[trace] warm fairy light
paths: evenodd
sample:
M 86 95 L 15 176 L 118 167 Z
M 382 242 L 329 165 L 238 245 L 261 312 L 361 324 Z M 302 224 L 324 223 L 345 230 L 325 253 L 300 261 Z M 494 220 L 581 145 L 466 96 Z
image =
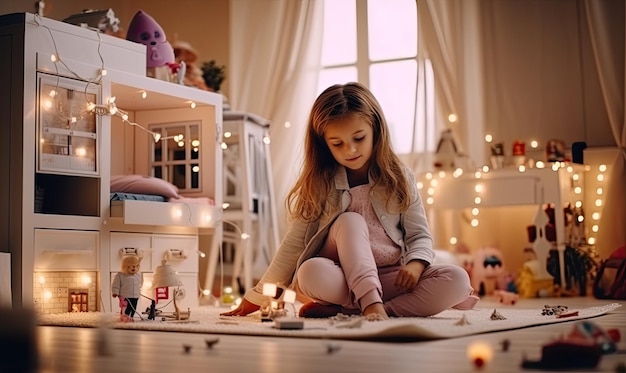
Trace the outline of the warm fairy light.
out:
M 230 203 L 224 202 L 222 205 L 222 209 L 224 210 L 228 208 L 230 205 Z
M 545 163 L 542 161 L 537 161 L 535 165 L 535 167 L 541 169 L 545 168 Z
M 483 191 L 484 187 L 484 185 L 480 183 L 477 183 L 474 187 L 474 191 L 478 193 L 481 193 Z
M 107 74 L 107 70 L 103 68 L 102 70 L 101 68 L 100 75 L 102 76 L 106 76 Z
M 141 91 L 141 97 L 142 99 L 146 99 L 147 97 L 147 92 L 145 91 Z
M 193 166 L 192 168 L 192 172 L 197 173 L 198 173 L 200 169 L 199 166 L 195 165 L 197 166 Z
M 474 174 L 474 178 L 478 179 L 482 178 L 482 172 L 478 171 L 477 170 Z
M 204 289 L 203 288 L 202 293 L 205 296 L 209 296 L 211 295 L 211 291 L 208 289 Z
M 599 171 L 601 172 L 605 172 L 607 170 L 607 166 L 605 164 L 601 164 L 599 167 Z
M 439 171 L 438 175 L 440 179 L 441 177 L 442 179 L 446 177 L 446 172 L 444 171 Z
M 269 145 L 271 142 L 270 137 L 266 135 L 267 136 L 264 136 L 262 140 L 264 144 Z
M 595 206 L 597 207 L 601 207 L 603 203 L 603 200 L 601 199 L 596 199 L 595 202 Z
M 602 174 L 598 174 L 596 178 L 598 182 L 599 181 L 604 181 L 604 175 Z
M 431 172 L 427 172 L 425 175 L 425 177 L 427 180 L 431 180 L 433 178 L 433 174 Z
M 475 341 L 470 344 L 467 349 L 467 356 L 474 365 L 478 368 L 480 368 L 491 361 L 493 357 L 493 349 L 490 344 L 480 341 Z
M 598 195 L 602 195 L 603 193 L 603 189 L 602 187 L 598 187 L 596 190 L 596 194 Z
M 573 171 L 573 167 L 571 166 L 567 166 L 566 170 L 567 170 L 568 173 L 572 173 Z
M 530 142 L 530 146 L 532 149 L 536 149 L 538 146 L 538 141 L 534 140 L 531 140 Z
M 432 197 L 428 197 L 426 200 L 426 202 L 428 205 L 432 205 L 434 202 L 434 198 Z
M 574 189 L 574 193 L 577 194 L 581 194 L 582 192 L 582 187 L 578 186 L 577 185 Z
M 520 165 L 518 168 L 519 172 L 522 173 L 526 171 L 526 169 L 525 165 Z
M 482 168 L 483 173 L 488 173 L 490 170 L 489 166 L 485 165 Z
M 284 126 L 283 124 L 284 128 L 290 128 L 291 126 L 291 122 L 287 121 L 285 121 Z
M 242 233 L 240 237 L 241 237 L 241 239 L 245 240 L 249 238 L 250 237 L 249 234 L 245 233 Z
M 578 181 L 580 179 L 580 175 L 578 173 L 574 173 L 576 174 L 572 175 L 572 179 L 575 181 Z
M 478 196 L 474 198 L 474 204 L 479 205 L 480 205 L 482 201 L 481 197 L 478 197 Z
M 437 187 L 437 186 L 439 183 L 438 179 L 431 179 L 430 182 L 430 186 L 434 188 Z
M 554 162 L 552 165 L 552 170 L 554 171 L 558 171 L 560 168 L 560 163 L 558 162 Z
M 80 157 L 84 157 L 85 156 L 87 152 L 85 148 L 83 147 L 78 147 L 76 150 L 76 155 Z
M 600 218 L 600 213 L 598 212 L 594 212 L 592 215 L 592 219 L 595 220 L 599 220 Z
M 599 227 L 597 224 L 595 226 L 594 224 L 591 228 L 591 230 L 595 233 L 597 233 L 599 231 Z
M 224 150 L 226 150 L 228 147 L 229 146 L 225 143 L 223 141 L 220 145 L 220 147 Z
M 594 245 L 596 241 L 594 237 L 589 237 L 587 241 L 589 245 Z
M 39 283 L 41 284 L 45 284 L 46 282 L 46 280 L 44 276 L 39 276 Z
M 52 62 L 57 62 L 59 59 L 57 55 L 53 54 L 52 54 L 50 58 Z
M 44 299 L 46 299 L 47 300 L 52 298 L 52 294 L 51 291 L 47 290 L 43 292 Z
M 473 208 L 471 212 L 473 216 L 475 216 L 479 215 L 480 210 L 477 208 Z
M 458 119 L 457 115 L 452 113 L 448 115 L 448 121 L 451 123 L 456 123 Z
M 419 181 L 415 183 L 417 184 L 416 185 L 419 190 L 423 189 L 424 185 L 423 182 Z
M 453 173 L 453 177 L 456 178 L 457 178 L 463 175 L 463 170 L 461 168 L 457 168 Z
M 200 141 L 196 139 L 194 140 L 192 140 L 191 145 L 194 147 L 198 147 L 200 145 Z
M 196 108 L 197 104 L 195 102 L 191 102 L 190 105 L 191 108 L 194 109 Z
M 283 300 L 284 302 L 289 303 L 294 303 L 296 300 L 296 292 L 291 289 L 285 289 L 284 291 Z
M 429 196 L 433 196 L 435 193 L 435 189 L 434 187 L 430 187 L 429 189 L 428 187 L 427 193 Z
M 277 284 L 273 283 L 267 283 L 263 284 L 263 295 L 274 297 L 276 295 L 277 289 Z
M 579 200 L 575 202 L 575 207 L 577 208 L 581 208 L 582 206 L 582 201 Z
M 452 236 L 451 238 L 450 236 L 449 243 L 452 245 L 456 245 L 458 241 L 457 237 Z
M 493 136 L 490 134 L 486 134 L 485 136 L 485 140 L 487 143 L 491 143 L 493 140 Z
M 475 219 L 472 219 L 470 223 L 472 227 L 477 227 L 479 224 L 479 220 L 474 218 Z
M 229 131 L 225 131 L 223 136 L 225 137 L 223 138 L 230 138 L 232 135 L 233 134 Z

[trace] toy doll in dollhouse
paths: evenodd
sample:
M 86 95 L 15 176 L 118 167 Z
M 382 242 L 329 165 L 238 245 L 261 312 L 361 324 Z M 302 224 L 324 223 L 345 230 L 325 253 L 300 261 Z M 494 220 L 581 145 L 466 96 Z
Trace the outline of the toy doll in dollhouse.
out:
M 141 295 L 141 288 L 143 284 L 143 276 L 139 271 L 141 258 L 137 255 L 126 255 L 122 258 L 120 271 L 114 277 L 111 289 L 113 298 L 119 298 L 120 310 L 120 320 L 128 322 L 133 321 L 133 317 L 137 308 L 139 298 Z

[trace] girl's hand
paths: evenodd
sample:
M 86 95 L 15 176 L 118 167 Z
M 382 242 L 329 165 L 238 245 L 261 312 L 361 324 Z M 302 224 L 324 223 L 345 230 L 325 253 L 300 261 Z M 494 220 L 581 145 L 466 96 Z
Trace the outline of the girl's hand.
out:
M 413 260 L 408 263 L 400 269 L 397 276 L 394 285 L 399 289 L 405 291 L 412 291 L 416 286 L 425 267 L 425 264 L 418 260 Z
M 220 314 L 220 316 L 245 316 L 256 311 L 261 307 L 250 302 L 244 298 L 240 304 L 236 309 L 226 312 Z

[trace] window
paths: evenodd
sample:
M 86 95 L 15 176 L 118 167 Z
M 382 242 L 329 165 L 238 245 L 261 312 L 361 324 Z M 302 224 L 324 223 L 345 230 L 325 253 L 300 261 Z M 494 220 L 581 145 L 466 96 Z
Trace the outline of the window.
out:
M 159 178 L 166 180 L 174 185 L 181 191 L 194 191 L 200 188 L 199 182 L 200 164 L 200 134 L 199 132 L 200 124 L 196 122 L 191 122 L 187 123 L 173 123 L 149 126 L 151 130 L 161 135 L 161 140 L 153 144 L 153 158 L 151 163 L 153 176 Z
M 434 151 L 435 145 L 434 101 L 434 79 L 429 61 L 419 61 L 417 55 L 417 6 L 415 0 L 398 0 L 391 2 L 384 0 L 344 0 L 340 1 L 324 0 L 324 29 L 322 49 L 322 68 L 318 82 L 318 94 L 330 85 L 352 81 L 358 81 L 369 87 L 376 96 L 382 106 L 389 125 L 394 149 L 399 154 Z

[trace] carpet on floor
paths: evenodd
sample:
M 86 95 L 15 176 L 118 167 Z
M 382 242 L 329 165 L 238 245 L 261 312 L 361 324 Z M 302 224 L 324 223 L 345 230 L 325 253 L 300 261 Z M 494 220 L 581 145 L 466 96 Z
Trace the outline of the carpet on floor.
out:
M 262 321 L 258 313 L 242 317 L 224 317 L 219 315 L 226 308 L 203 306 L 190 310 L 190 319 L 183 321 L 162 321 L 159 317 L 155 320 L 137 319 L 133 322 L 120 322 L 118 313 L 85 312 L 78 313 L 44 314 L 38 316 L 38 325 L 78 327 L 100 327 L 120 329 L 219 334 L 330 339 L 359 340 L 433 340 L 459 337 L 477 334 L 516 329 L 577 320 L 587 319 L 604 315 L 620 307 L 620 303 L 611 303 L 606 305 L 567 310 L 571 312 L 578 312 L 575 316 L 560 318 L 553 315 L 542 315 L 542 309 L 525 309 L 513 307 L 497 309 L 491 308 L 479 308 L 464 311 L 451 309 L 430 317 L 418 318 L 394 318 L 383 321 L 368 321 L 359 316 L 336 317 L 325 319 L 297 319 L 303 322 L 303 328 L 296 330 L 278 329 L 272 321 Z

